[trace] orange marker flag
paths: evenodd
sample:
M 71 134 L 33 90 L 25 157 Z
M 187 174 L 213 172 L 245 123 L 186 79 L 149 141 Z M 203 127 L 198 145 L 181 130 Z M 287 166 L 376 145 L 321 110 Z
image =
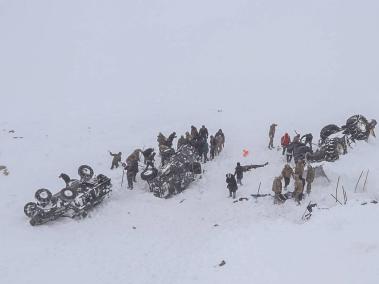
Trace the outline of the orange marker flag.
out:
M 243 149 L 242 153 L 243 157 L 247 157 L 249 155 L 249 151 L 247 149 Z

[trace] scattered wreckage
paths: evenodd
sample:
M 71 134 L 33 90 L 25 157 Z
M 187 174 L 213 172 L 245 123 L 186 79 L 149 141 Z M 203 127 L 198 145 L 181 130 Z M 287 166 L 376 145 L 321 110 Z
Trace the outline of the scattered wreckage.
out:
M 318 145 L 318 149 L 314 151 L 303 143 L 299 142 L 295 145 L 293 152 L 295 161 L 300 160 L 306 160 L 312 163 L 325 161 L 329 162 L 333 162 L 339 159 L 341 155 L 345 155 L 348 151 L 348 147 L 350 147 L 357 141 L 367 141 L 370 135 L 376 136 L 374 130 L 377 123 L 375 119 L 371 120 L 370 122 L 362 115 L 354 115 L 347 120 L 345 125 L 340 127 L 334 124 L 327 125 L 320 131 L 320 139 Z
M 202 168 L 199 161 L 200 157 L 195 148 L 189 145 L 184 145 L 176 152 L 171 153 L 167 158 L 163 166 L 159 170 L 154 167 L 147 167 L 141 174 L 141 178 L 148 183 L 151 192 L 156 196 L 162 198 L 168 198 L 186 189 L 202 172 Z
M 40 189 L 36 191 L 35 196 L 36 202 L 29 202 L 24 207 L 24 212 L 26 216 L 30 218 L 30 223 L 32 226 L 39 225 L 55 220 L 61 217 L 68 217 L 72 218 L 81 217 L 86 217 L 90 209 L 101 203 L 104 199 L 108 197 L 112 189 L 111 179 L 101 174 L 94 176 L 94 172 L 92 168 L 86 165 L 79 166 L 78 172 L 80 180 L 73 179 L 72 181 L 66 174 L 65 177 L 66 187 L 54 195 L 47 189 Z

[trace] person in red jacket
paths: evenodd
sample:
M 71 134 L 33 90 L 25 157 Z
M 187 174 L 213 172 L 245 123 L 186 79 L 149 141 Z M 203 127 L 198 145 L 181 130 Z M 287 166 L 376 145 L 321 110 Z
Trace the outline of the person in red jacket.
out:
M 281 138 L 281 145 L 283 149 L 282 155 L 285 155 L 286 150 L 288 146 L 291 142 L 291 139 L 288 133 L 284 133 L 286 134 Z

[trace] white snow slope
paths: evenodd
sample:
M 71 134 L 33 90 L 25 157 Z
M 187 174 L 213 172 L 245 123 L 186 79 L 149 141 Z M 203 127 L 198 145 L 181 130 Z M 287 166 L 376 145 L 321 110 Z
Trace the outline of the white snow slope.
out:
M 279 123 L 275 145 L 284 132 L 318 133 L 329 122 L 342 125 L 350 115 L 361 113 L 370 118 L 378 118 L 379 70 L 379 2 L 374 0 L 262 1 L 247 0 L 139 1 L 86 1 L 82 0 L 50 1 L 44 0 L 20 1 L 0 0 L 0 165 L 8 165 L 10 176 L 0 175 L 0 283 L 332 283 L 379 283 L 379 205 L 361 206 L 361 202 L 379 198 L 378 142 L 374 139 L 360 143 L 338 162 L 324 165 L 332 183 L 317 180 L 311 195 L 299 206 L 290 200 L 281 206 L 274 206 L 271 198 L 234 203 L 226 196 L 225 173 L 233 171 L 237 161 L 247 164 L 270 161 L 269 167 L 248 173 L 237 197 L 249 197 L 262 181 L 261 193 L 270 193 L 273 177 L 279 174 L 284 162 L 280 153 L 267 150 L 268 127 L 273 122 Z M 162 200 L 151 196 L 145 183 L 139 180 L 135 191 L 120 188 L 121 171 L 111 171 L 108 150 L 124 152 L 124 157 L 138 147 L 155 146 L 158 131 L 184 133 L 192 125 L 206 124 L 212 134 L 222 127 L 227 137 L 226 149 L 215 161 L 207 164 L 204 176 L 183 193 L 169 200 Z M 32 228 L 23 213 L 23 205 L 32 200 L 36 189 L 46 187 L 55 192 L 63 187 L 58 175 L 63 171 L 74 177 L 80 164 L 89 164 L 99 173 L 110 175 L 114 185 L 112 196 L 82 221 L 65 219 Z M 350 199 L 346 206 L 337 205 L 329 195 L 334 192 L 339 175 Z M 316 209 L 311 220 L 304 224 L 300 219 L 310 199 L 329 211 Z M 370 169 L 366 192 L 354 193 L 355 184 L 361 171 Z M 244 147 L 250 151 L 249 158 L 241 158 Z M 225 266 L 217 266 L 224 259 Z

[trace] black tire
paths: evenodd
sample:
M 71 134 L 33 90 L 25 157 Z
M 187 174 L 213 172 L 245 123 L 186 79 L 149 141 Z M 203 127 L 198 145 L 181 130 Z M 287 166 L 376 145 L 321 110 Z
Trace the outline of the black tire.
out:
M 94 177 L 94 173 L 93 169 L 90 166 L 86 165 L 83 165 L 78 168 L 78 173 L 81 178 L 81 179 L 88 180 Z
M 329 137 L 331 135 L 337 133 L 342 130 L 341 128 L 336 125 L 332 124 L 326 126 L 321 130 L 320 135 L 321 140 L 323 141 Z
M 346 125 L 347 131 L 351 136 L 354 140 L 367 140 L 370 134 L 370 127 L 369 123 L 365 117 L 361 115 L 354 115 L 347 120 Z
M 27 203 L 24 207 L 24 212 L 27 217 L 31 218 L 33 216 L 37 209 L 37 204 L 33 202 L 31 202 Z
M 35 195 L 35 199 L 42 204 L 46 204 L 50 202 L 52 197 L 52 193 L 47 189 L 44 189 L 44 188 L 36 191 Z
M 74 200 L 77 196 L 77 191 L 76 191 L 71 188 L 65 188 L 61 190 L 60 195 L 61 199 L 65 200 L 66 201 L 70 201 Z
M 344 146 L 342 142 L 338 139 L 329 139 L 325 144 L 325 160 L 329 162 L 333 162 L 338 160 L 340 156 L 344 154 Z
M 154 179 L 158 176 L 158 170 L 156 168 L 153 168 L 149 169 L 145 169 L 141 174 L 141 179 L 145 181 L 150 181 Z

